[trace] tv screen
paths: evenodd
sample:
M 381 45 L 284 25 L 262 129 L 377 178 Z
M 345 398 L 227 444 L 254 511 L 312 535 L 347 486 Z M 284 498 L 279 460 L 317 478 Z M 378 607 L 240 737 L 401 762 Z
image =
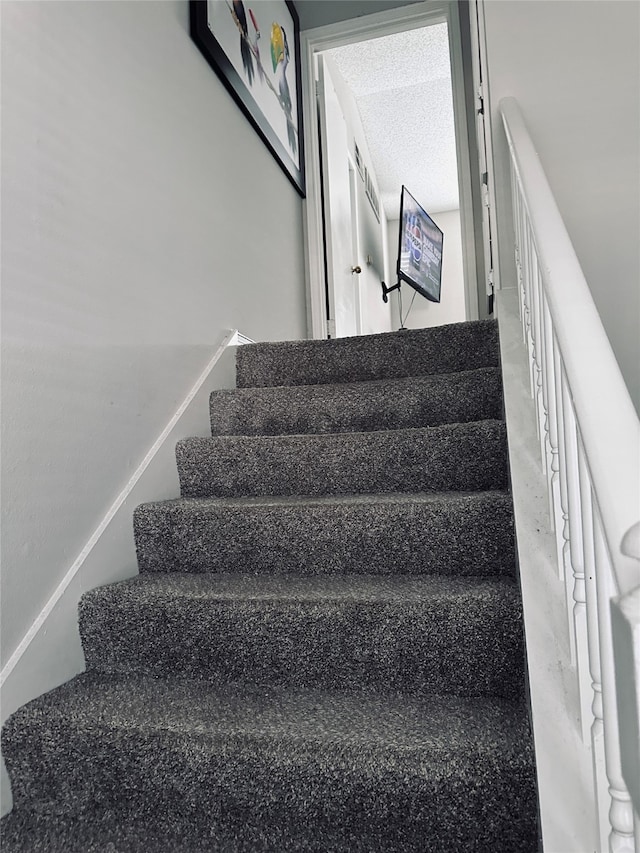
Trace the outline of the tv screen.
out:
M 397 271 L 399 281 L 405 281 L 426 298 L 434 302 L 440 302 L 443 240 L 443 233 L 403 185 L 401 196 L 400 221 L 400 238 Z

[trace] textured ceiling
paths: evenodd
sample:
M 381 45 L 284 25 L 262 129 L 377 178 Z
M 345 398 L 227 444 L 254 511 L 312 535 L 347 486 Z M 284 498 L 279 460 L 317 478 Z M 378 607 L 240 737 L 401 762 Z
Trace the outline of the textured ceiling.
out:
M 380 192 L 380 199 L 389 218 L 398 218 L 401 185 L 405 184 L 417 201 L 429 212 L 458 209 L 459 205 L 453 109 L 447 26 L 443 23 L 345 46 L 328 51 L 354 96 L 362 122 Z

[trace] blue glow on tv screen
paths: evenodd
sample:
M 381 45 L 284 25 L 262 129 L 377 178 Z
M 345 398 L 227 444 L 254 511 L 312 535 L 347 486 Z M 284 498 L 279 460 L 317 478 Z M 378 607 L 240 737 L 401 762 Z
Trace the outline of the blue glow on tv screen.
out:
M 431 218 L 403 185 L 401 197 L 400 222 L 400 238 L 397 271 L 399 280 L 406 282 L 427 299 L 434 302 L 440 302 L 442 265 L 443 233 Z

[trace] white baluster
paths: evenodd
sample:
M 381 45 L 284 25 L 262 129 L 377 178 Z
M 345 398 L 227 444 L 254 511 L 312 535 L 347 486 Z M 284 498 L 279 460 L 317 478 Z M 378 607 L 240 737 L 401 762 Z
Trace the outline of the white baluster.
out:
M 640 565 L 638 565 L 638 586 L 622 596 L 612 599 L 611 606 L 612 628 L 612 641 L 614 652 L 615 680 L 617 704 L 621 767 L 623 778 L 630 795 L 634 812 L 636 853 L 640 848 L 640 625 Z M 640 522 L 631 528 L 622 538 L 621 551 L 627 555 L 640 560 L 640 548 L 634 548 L 630 540 L 634 534 L 640 532 Z
M 617 598 L 612 606 L 612 630 L 618 715 L 618 725 L 620 730 L 621 764 L 623 775 L 634 806 L 634 832 L 636 853 L 640 853 L 640 640 L 640 520 L 629 528 L 622 537 L 620 549 L 623 554 L 636 560 L 636 573 L 637 585 L 623 596 Z
M 555 336 L 552 336 L 553 362 L 553 388 L 555 400 L 556 426 L 558 445 L 558 502 L 559 508 L 556 520 L 556 542 L 558 565 L 558 574 L 565 579 L 566 590 L 566 579 L 571 576 L 571 553 L 569 545 L 569 514 L 567 506 L 567 462 L 564 444 L 564 407 L 562 399 L 562 384 L 564 380 L 564 369 Z M 569 629 L 569 638 L 571 650 L 571 663 L 575 665 L 576 659 L 575 637 L 573 631 Z
M 590 743 L 591 710 L 592 694 L 588 655 L 588 639 L 581 505 L 579 480 L 577 436 L 575 416 L 567 382 L 563 380 L 564 443 L 566 458 L 567 482 L 567 498 L 572 576 L 565 579 L 568 586 L 567 598 L 571 623 L 575 634 L 576 666 L 580 712 L 580 721 L 583 740 L 586 745 Z
M 545 297 L 542 277 L 539 271 L 538 278 L 539 326 L 539 342 L 541 373 L 540 381 L 541 391 L 542 413 L 541 425 L 542 429 L 541 442 L 541 449 L 543 457 L 543 464 L 547 475 L 548 497 L 548 504 L 551 518 L 553 522 L 550 487 L 551 473 L 550 474 L 551 449 L 549 403 L 549 369 L 548 358 L 549 352 L 547 341 L 550 332 L 546 325 L 551 322 L 545 309 Z
M 608 851 L 610 797 L 606 772 L 603 715 L 603 705 L 599 643 L 598 605 L 596 579 L 592 489 L 584 457 L 582 446 L 578 442 L 578 461 L 580 490 L 585 583 L 585 594 L 587 613 L 589 668 L 592 682 L 592 709 L 593 719 L 591 730 L 592 761 L 599 838 L 601 851 Z
M 545 293 L 541 281 L 540 285 L 542 332 L 542 346 L 544 355 L 543 386 L 543 397 L 545 408 L 545 444 L 549 507 L 553 531 L 556 531 L 561 521 L 561 511 L 559 489 L 558 442 L 555 386 L 556 380 L 554 358 L 554 338 L 552 322 Z M 562 566 L 559 562 L 558 567 L 559 578 L 563 577 Z
M 531 294 L 531 246 L 529 230 L 529 224 L 525 214 L 523 221 L 523 241 L 522 245 L 523 259 L 523 295 L 524 305 L 525 339 L 528 354 L 529 366 L 530 390 L 531 395 L 535 400 L 535 361 L 533 353 L 532 311 Z
M 545 299 L 541 273 L 538 266 L 536 286 L 538 317 L 538 337 L 537 344 L 540 367 L 539 390 L 541 408 L 540 419 L 541 431 L 540 435 L 543 469 L 546 473 L 548 489 L 550 494 L 550 461 L 551 453 L 549 431 L 548 394 L 548 373 L 545 324 L 546 318 L 544 307 Z M 549 499 L 549 510 L 551 515 L 551 503 Z
M 538 433 L 541 451 L 541 462 L 542 470 L 546 475 L 545 428 L 545 410 L 543 398 L 543 382 L 542 377 L 544 364 L 543 359 L 541 298 L 541 283 L 538 262 L 532 235 L 531 236 L 532 258 L 532 301 L 533 315 L 532 328 L 533 350 L 535 369 L 534 398 L 535 399 L 538 425 Z
M 523 338 L 526 342 L 525 320 L 524 313 L 524 293 L 522 277 L 522 227 L 523 217 L 521 207 L 521 196 L 513 163 L 510 159 L 511 186 L 514 224 L 516 276 L 519 299 L 518 301 L 520 318 L 522 326 Z
M 630 796 L 623 779 L 621 767 L 614 660 L 612 639 L 610 599 L 618 594 L 614 578 L 608 550 L 604 538 L 599 514 L 596 510 L 594 517 L 595 567 L 597 585 L 604 730 L 606 770 L 611 798 L 609 847 L 610 853 L 634 853 L 634 815 Z

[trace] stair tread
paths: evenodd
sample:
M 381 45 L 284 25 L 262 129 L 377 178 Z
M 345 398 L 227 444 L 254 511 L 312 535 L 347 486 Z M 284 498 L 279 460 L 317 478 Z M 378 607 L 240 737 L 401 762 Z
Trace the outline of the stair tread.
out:
M 257 387 L 279 385 L 301 385 L 426 375 L 500 365 L 497 323 L 493 320 L 463 322 L 421 329 L 321 340 L 306 340 L 256 343 L 239 347 L 236 355 L 238 387 Z
M 429 492 L 396 492 L 367 494 L 305 495 L 268 495 L 224 496 L 180 497 L 142 503 L 138 509 L 159 507 L 181 509 L 191 509 L 204 512 L 221 507 L 238 508 L 251 508 L 272 507 L 293 508 L 301 506 L 365 506 L 374 505 L 382 507 L 400 504 L 430 504 L 445 503 L 462 504 L 501 500 L 511 502 L 510 492 L 506 489 L 494 489 L 490 490 L 469 491 L 461 490 L 457 491 L 445 490 Z
M 325 573 L 332 574 L 347 572 L 420 574 L 428 572 L 469 575 L 513 574 L 514 549 L 511 496 L 506 490 L 472 492 L 390 493 L 352 495 L 215 497 L 181 498 L 142 504 L 134 512 L 135 538 L 140 571 L 244 571 Z
M 486 418 L 481 420 L 395 429 L 364 430 L 333 433 L 309 433 L 247 436 L 236 435 L 197 436 L 184 439 L 177 443 L 190 442 L 202 442 L 214 445 L 219 443 L 222 447 L 226 443 L 250 446 L 262 443 L 269 446 L 281 444 L 286 447 L 301 441 L 326 446 L 343 443 L 352 443 L 361 440 L 371 440 L 389 438 L 416 437 L 428 435 L 437 435 L 450 432 L 464 433 L 485 427 L 503 429 L 503 421 L 496 418 Z
M 529 726 L 526 708 L 517 702 L 491 697 L 456 697 L 433 694 L 425 698 L 363 691 L 359 693 L 210 684 L 205 681 L 178 677 L 158 678 L 142 675 L 85 673 L 20 708 L 7 720 L 3 740 L 10 751 L 13 731 L 31 726 L 45 730 L 56 719 L 80 729 L 144 733 L 160 731 L 168 735 L 198 734 L 198 745 L 222 743 L 235 736 L 241 749 L 243 737 L 259 740 L 265 749 L 278 753 L 278 743 L 288 743 L 293 752 L 304 751 L 303 744 L 313 744 L 319 749 L 335 747 L 353 750 L 352 761 L 363 767 L 380 767 L 380 752 L 399 757 L 398 772 L 451 775 L 455 770 L 441 756 L 454 754 L 467 755 L 470 743 L 489 752 L 505 752 L 530 762 L 530 752 L 522 739 Z M 438 758 L 437 766 L 426 768 L 423 762 Z M 385 774 L 393 769 L 384 765 Z
M 464 370 L 454 371 L 450 373 L 418 374 L 408 376 L 355 380 L 337 383 L 320 383 L 297 386 L 288 385 L 276 386 L 250 386 L 238 388 L 214 390 L 212 394 L 233 392 L 239 396 L 268 395 L 281 392 L 304 395 L 308 400 L 316 395 L 323 398 L 335 395 L 349 395 L 372 390 L 398 387 L 409 390 L 417 384 L 429 387 L 492 375 L 502 375 L 499 365 L 490 365 Z M 291 342 L 296 345 L 313 343 L 308 341 Z M 272 344 L 256 344 L 256 346 L 267 346 Z
M 523 658 L 521 608 L 518 585 L 508 577 L 465 578 L 430 575 L 370 575 L 216 574 L 171 572 L 149 573 L 90 591 L 80 601 L 80 631 L 88 669 L 109 672 L 137 671 L 160 676 L 182 674 L 215 682 L 275 685 L 358 691 L 363 686 L 385 693 L 401 690 L 407 694 L 493 695 L 514 698 L 522 693 Z
M 79 812 L 91 817 L 101 809 L 119 827 L 132 812 L 140 822 L 172 827 L 188 836 L 193 850 L 313 851 L 322 853 L 400 849 L 424 853 L 426 837 L 433 841 L 432 851 L 486 850 L 498 827 L 506 849 L 524 850 L 522 838 L 533 841 L 536 829 L 528 808 L 521 819 L 517 813 L 534 795 L 534 762 L 525 707 L 493 698 L 469 699 L 432 695 L 422 700 L 405 696 L 224 686 L 179 677 L 167 679 L 86 673 L 17 711 L 6 723 L 3 739 L 8 765 L 22 762 L 25 738 L 31 747 L 17 792 L 23 813 L 62 814 L 62 825 Z M 161 836 L 158 850 L 180 849 L 178 842 Z M 41 780 L 43 774 L 57 780 L 55 786 Z
M 223 602 L 271 602 L 284 604 L 306 602 L 352 602 L 356 603 L 395 602 L 414 608 L 419 604 L 445 599 L 473 598 L 478 605 L 484 597 L 503 595 L 519 596 L 517 584 L 510 578 L 464 577 L 437 575 L 372 575 L 356 574 L 334 575 L 288 575 L 237 573 L 203 573 L 157 572 L 138 575 L 134 578 L 99 587 L 86 593 L 82 599 L 95 602 L 113 597 L 123 604 L 129 598 L 164 599 L 175 602 L 181 599 L 204 599 Z
M 359 432 L 266 436 L 225 436 L 188 438 L 177 442 L 176 452 L 182 496 L 256 494 L 342 494 L 402 491 L 481 490 L 507 487 L 506 436 L 504 422 L 488 420 L 442 426 Z
M 502 391 L 500 370 L 497 366 L 453 373 L 339 383 L 239 388 L 213 391 L 210 396 L 211 429 L 213 435 L 273 435 L 277 434 L 373 430 L 441 424 L 502 417 Z
M 173 820 L 171 815 L 158 814 L 151 819 L 132 808 L 120 807 L 116 816 L 111 809 L 94 809 L 90 815 L 60 817 L 33 813 L 13 813 L 2 822 L 2 853 L 374 853 L 397 853 L 401 851 L 420 853 L 480 853 L 503 851 L 507 853 L 540 853 L 535 826 L 527 825 L 514 834 L 513 828 L 527 820 L 519 815 L 523 805 L 522 800 L 508 803 L 515 810 L 510 824 L 488 813 L 496 804 L 488 798 L 485 813 L 473 814 L 466 819 L 478 828 L 461 836 L 460 825 L 453 822 L 448 831 L 433 833 L 426 823 L 419 838 L 410 839 L 404 827 L 393 827 L 386 843 L 352 827 L 346 831 L 339 825 L 308 828 L 306 821 L 293 826 L 284 820 L 267 828 L 259 819 L 244 816 L 240 827 L 238 819 L 210 822 L 194 835 Z M 483 824 L 492 825 L 500 838 L 500 842 L 482 830 Z
M 242 346 L 242 350 L 258 350 L 293 346 L 300 349 L 322 350 L 326 351 L 331 348 L 341 350 L 350 350 L 365 345 L 380 345 L 404 347 L 415 342 L 422 342 L 466 334 L 482 336 L 491 335 L 497 331 L 497 321 L 491 317 L 483 320 L 467 320 L 448 323 L 435 326 L 389 331 L 366 333 L 328 339 L 312 338 L 271 341 L 253 341 Z

